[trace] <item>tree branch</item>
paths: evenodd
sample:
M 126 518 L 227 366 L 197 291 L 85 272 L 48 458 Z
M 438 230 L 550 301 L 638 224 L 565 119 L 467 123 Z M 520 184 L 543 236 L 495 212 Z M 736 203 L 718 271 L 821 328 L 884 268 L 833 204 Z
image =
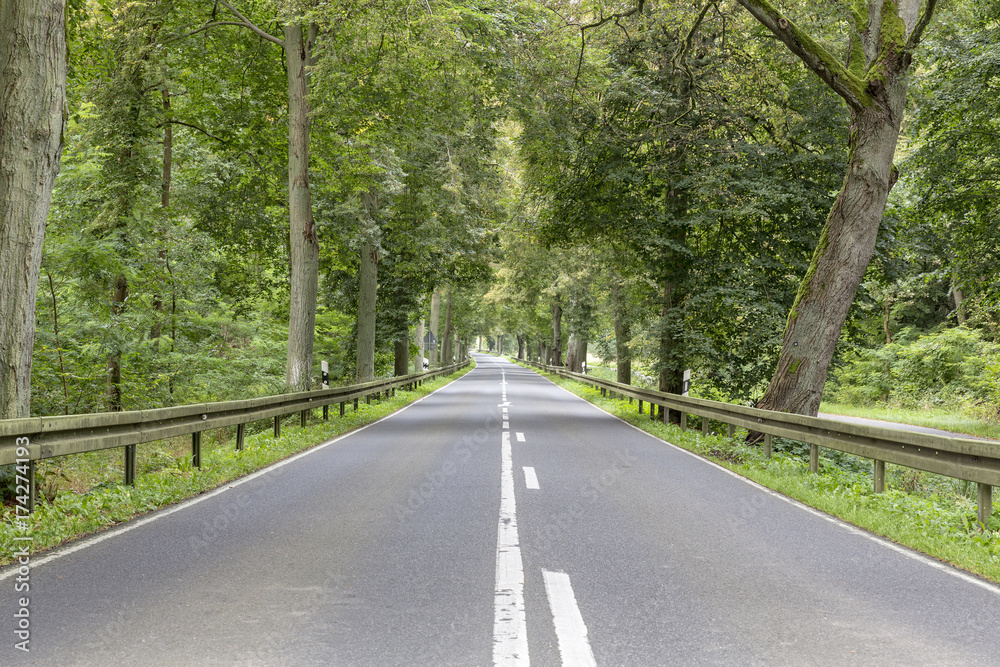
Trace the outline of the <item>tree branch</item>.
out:
M 596 28 L 604 25 L 609 22 L 614 21 L 617 25 L 620 19 L 629 17 L 641 12 L 645 4 L 645 0 L 638 0 L 636 6 L 625 12 L 617 12 L 587 24 L 570 23 L 563 19 L 568 25 L 574 25 L 579 27 L 581 41 L 580 52 L 577 65 L 577 69 L 574 79 L 571 100 L 577 89 L 582 69 L 586 43 L 585 38 L 585 34 L 586 30 Z M 559 14 L 553 9 L 553 13 Z
M 162 46 L 170 43 L 181 40 L 207 30 L 212 27 L 223 25 L 229 25 L 242 27 L 246 27 L 245 23 L 233 21 L 213 21 L 195 30 L 168 38 L 161 42 Z
M 778 38 L 834 91 L 839 95 L 853 108 L 858 110 L 873 106 L 874 100 L 866 90 L 867 82 L 850 72 L 834 57 L 820 45 L 772 6 L 768 0 L 736 0 Z
M 263 30 L 249 20 L 226 0 L 217 0 L 217 2 L 225 7 L 241 21 L 236 24 L 250 29 L 261 37 L 278 45 L 285 49 L 285 42 L 278 38 Z
M 164 120 L 165 123 L 179 125 L 199 131 L 208 137 L 221 143 L 227 145 L 227 141 L 214 135 L 203 128 L 194 124 L 174 119 Z
M 928 0 L 926 8 L 924 12 L 920 17 L 917 23 L 909 37 L 905 49 L 909 51 L 915 48 L 919 43 L 923 32 L 933 17 L 936 6 L 937 0 Z

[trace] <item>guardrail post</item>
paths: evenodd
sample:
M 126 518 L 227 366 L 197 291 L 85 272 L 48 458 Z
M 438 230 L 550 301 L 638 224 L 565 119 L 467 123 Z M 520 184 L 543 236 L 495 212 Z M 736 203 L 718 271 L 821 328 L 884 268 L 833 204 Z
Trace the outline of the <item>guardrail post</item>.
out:
M 339 405 L 339 416 L 344 418 L 345 414 L 345 402 L 341 401 Z
M 874 477 L 874 493 L 883 493 L 885 490 L 885 461 L 874 460 L 874 469 L 873 473 Z
M 978 483 L 977 503 L 978 507 L 978 520 L 984 530 L 988 529 L 989 519 L 992 514 L 992 486 L 988 484 Z
M 687 427 L 687 413 L 681 411 L 680 422 L 680 427 L 682 431 L 686 431 Z
M 135 470 L 135 451 L 136 445 L 126 445 L 124 449 L 124 467 L 125 485 L 130 486 L 134 486 Z
M 370 406 L 371 400 L 371 394 L 367 394 L 365 397 L 366 404 L 369 404 Z
M 643 401 L 640 399 L 638 402 L 638 414 L 643 414 Z
M 668 423 L 670 410 L 665 406 L 660 406 L 660 415 L 662 423 L 665 425 Z
M 819 450 L 819 446 L 815 444 L 810 444 L 810 472 L 814 473 L 818 472 L 819 462 L 818 463 Z
M 307 426 L 307 419 L 309 410 L 301 410 L 300 426 L 304 428 Z
M 27 503 L 25 508 L 28 513 L 34 512 L 35 506 L 35 502 L 37 494 L 36 475 L 36 461 L 32 459 L 28 463 L 27 478 L 28 476 L 28 486 Z
M 359 404 L 359 400 L 356 396 L 353 401 L 353 411 L 357 412 Z
M 702 436 L 707 437 L 709 433 L 709 421 L 706 416 L 702 416 Z
M 276 438 L 280 437 L 281 433 L 281 416 L 279 415 L 274 417 L 274 437 Z
M 764 434 L 764 451 L 766 458 L 770 459 L 772 456 L 772 434 Z
M 201 468 L 201 438 L 202 432 L 198 431 L 192 433 L 192 466 L 196 468 Z
M 241 423 L 237 425 L 236 438 L 236 450 L 241 452 L 244 448 L 245 440 L 245 423 Z
M 728 437 L 731 439 L 735 437 L 735 434 L 736 428 L 734 424 L 728 424 Z
M 327 404 L 323 406 L 323 419 L 324 421 L 329 420 L 329 405 Z

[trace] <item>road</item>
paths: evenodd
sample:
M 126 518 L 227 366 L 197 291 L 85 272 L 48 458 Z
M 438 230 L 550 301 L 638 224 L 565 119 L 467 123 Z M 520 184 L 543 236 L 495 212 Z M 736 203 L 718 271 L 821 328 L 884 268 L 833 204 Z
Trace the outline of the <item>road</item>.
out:
M 48 555 L 35 555 L 30 573 L 30 654 L 15 650 L 16 571 L 0 572 L 0 613 L 6 618 L 0 663 L 51 665 L 890 665 L 1000 665 L 1000 589 L 809 510 L 625 424 L 525 369 L 493 357 L 477 356 L 477 369 L 403 411 L 210 494 Z

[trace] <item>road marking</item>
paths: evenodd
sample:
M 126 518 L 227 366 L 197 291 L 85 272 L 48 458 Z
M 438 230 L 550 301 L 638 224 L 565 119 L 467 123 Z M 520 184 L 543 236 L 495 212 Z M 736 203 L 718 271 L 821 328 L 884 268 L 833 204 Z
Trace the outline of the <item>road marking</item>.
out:
M 580 401 L 652 439 L 672 447 L 681 453 L 696 459 L 720 471 L 773 497 L 796 507 L 824 520 L 836 525 L 849 532 L 878 544 L 905 557 L 919 562 L 997 595 L 1000 595 L 1000 587 L 977 576 L 940 562 L 924 553 L 893 543 L 882 537 L 807 505 L 800 501 L 777 492 L 692 452 L 654 435 L 595 405 L 537 373 L 535 374 L 554 386 Z
M 523 432 L 516 432 L 516 438 L 518 442 L 525 442 L 525 436 Z
M 524 584 L 523 566 L 517 528 L 512 457 L 509 432 L 503 432 L 501 442 L 502 473 L 501 478 L 501 497 L 498 530 L 494 610 L 493 664 L 499 666 L 529 666 L 529 662 L 523 590 Z
M 523 471 L 524 471 L 526 488 L 536 490 L 540 489 L 534 467 L 523 467 Z
M 505 429 L 509 429 L 509 421 L 503 421 L 502 426 Z
M 554 623 L 562 665 L 576 667 L 596 666 L 596 662 L 587 636 L 588 632 L 577 603 L 568 574 L 543 570 L 544 585 Z

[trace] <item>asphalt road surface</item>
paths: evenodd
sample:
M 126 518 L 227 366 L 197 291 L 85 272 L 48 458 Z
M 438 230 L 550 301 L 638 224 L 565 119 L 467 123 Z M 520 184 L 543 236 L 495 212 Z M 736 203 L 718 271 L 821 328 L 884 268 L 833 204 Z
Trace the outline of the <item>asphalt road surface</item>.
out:
M 802 507 L 621 422 L 524 368 L 480 355 L 476 370 L 397 414 L 210 494 L 58 551 L 32 557 L 28 593 L 16 592 L 17 570 L 0 572 L 0 614 L 4 615 L 0 664 L 91 665 L 1000 665 L 1000 589 Z M 30 652 L 16 651 L 19 598 L 29 596 Z

